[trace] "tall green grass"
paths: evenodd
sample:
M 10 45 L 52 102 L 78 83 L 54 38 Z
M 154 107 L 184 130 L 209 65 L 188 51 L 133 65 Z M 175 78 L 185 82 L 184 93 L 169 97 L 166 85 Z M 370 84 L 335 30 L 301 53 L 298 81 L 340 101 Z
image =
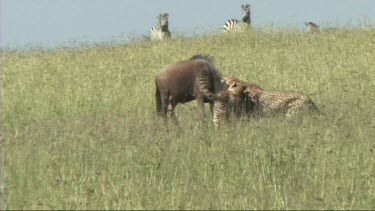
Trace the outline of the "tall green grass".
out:
M 57 48 L 52 50 L 6 51 L 3 64 L 2 99 L 2 118 L 5 142 L 0 145 L 3 154 L 2 209 L 375 209 L 375 113 L 374 109 L 375 97 L 375 29 L 349 29 L 328 33 L 308 34 L 285 30 L 271 32 L 255 31 L 231 35 L 210 35 L 193 38 L 178 38 L 164 42 L 134 42 L 129 44 L 103 45 L 78 48 Z M 161 125 L 155 114 L 154 77 L 166 64 L 186 59 L 197 53 L 206 53 L 214 56 L 216 67 L 225 75 L 234 75 L 244 80 L 256 82 L 266 89 L 298 90 L 309 94 L 326 116 L 312 116 L 288 121 L 281 117 L 240 119 L 215 131 L 210 116 L 206 122 L 198 122 L 196 106 L 194 102 L 176 106 L 180 127 Z

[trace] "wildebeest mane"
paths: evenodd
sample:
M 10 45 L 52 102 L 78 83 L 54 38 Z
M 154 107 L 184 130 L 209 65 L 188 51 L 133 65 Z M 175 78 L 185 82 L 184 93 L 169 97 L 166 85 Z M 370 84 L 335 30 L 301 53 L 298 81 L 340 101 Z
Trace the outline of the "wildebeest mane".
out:
M 213 71 L 217 77 L 221 78 L 221 74 L 220 73 L 216 68 L 213 63 L 214 63 L 214 60 L 212 56 L 211 55 L 195 54 L 197 55 L 193 55 L 189 60 L 197 60 L 199 59 L 204 60 L 208 62 L 212 68 L 211 72 L 212 71 Z
M 208 54 L 195 54 L 197 55 L 193 55 L 189 60 L 202 60 L 207 61 L 210 65 L 211 68 L 210 73 L 204 72 L 201 73 L 205 81 L 204 83 L 207 85 L 215 87 L 214 88 L 214 90 L 213 90 L 215 93 L 223 89 L 224 89 L 224 85 L 221 83 L 221 79 L 222 77 L 220 71 L 216 68 L 214 64 L 213 65 L 214 60 L 212 56 Z M 208 74 L 210 75 L 205 75 Z M 213 85 L 208 85 L 211 84 Z
M 197 54 L 193 56 L 188 60 L 192 60 L 199 59 L 205 60 L 210 63 L 213 64 L 214 61 L 212 56 L 209 55 Z

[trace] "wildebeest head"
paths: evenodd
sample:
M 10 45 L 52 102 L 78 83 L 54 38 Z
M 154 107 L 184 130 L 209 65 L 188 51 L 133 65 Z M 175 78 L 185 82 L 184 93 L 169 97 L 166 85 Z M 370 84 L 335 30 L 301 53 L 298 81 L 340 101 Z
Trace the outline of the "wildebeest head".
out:
M 227 91 L 231 93 L 230 98 L 230 100 L 233 106 L 233 111 L 238 117 L 244 115 L 242 114 L 246 113 L 246 96 L 244 92 L 246 88 L 246 86 L 244 83 L 236 81 L 234 81 L 234 82 L 230 84 L 227 90 Z
M 254 83 L 248 83 L 246 89 L 245 88 L 244 92 L 247 98 L 251 100 L 252 102 L 256 104 L 258 103 L 259 95 L 260 94 L 262 93 L 263 89 L 258 85 Z
M 223 84 L 225 84 L 227 90 L 234 94 L 237 99 L 242 99 L 243 107 L 245 108 L 245 112 L 247 115 L 251 113 L 255 105 L 255 104 L 250 96 L 249 97 L 248 90 L 253 88 L 256 87 L 261 90 L 260 86 L 254 83 L 251 83 L 243 81 L 233 76 L 228 76 L 230 77 L 224 77 L 222 80 Z M 240 113 L 240 115 L 243 115 L 243 113 Z M 241 111 L 242 112 L 242 108 Z
M 243 98 L 244 100 L 245 96 L 245 91 L 247 87 L 246 84 L 239 82 L 234 82 L 230 84 L 227 89 L 229 91 L 232 93 L 233 93 L 239 97 Z

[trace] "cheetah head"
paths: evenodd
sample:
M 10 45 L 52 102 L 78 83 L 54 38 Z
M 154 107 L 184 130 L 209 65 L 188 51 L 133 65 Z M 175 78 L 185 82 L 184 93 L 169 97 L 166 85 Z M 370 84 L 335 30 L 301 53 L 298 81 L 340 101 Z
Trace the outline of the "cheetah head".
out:
M 240 83 L 242 81 L 237 78 L 233 76 L 228 76 L 230 77 L 226 77 L 222 78 L 221 82 L 225 85 L 226 89 L 227 89 L 232 86 L 236 84 L 236 83 Z

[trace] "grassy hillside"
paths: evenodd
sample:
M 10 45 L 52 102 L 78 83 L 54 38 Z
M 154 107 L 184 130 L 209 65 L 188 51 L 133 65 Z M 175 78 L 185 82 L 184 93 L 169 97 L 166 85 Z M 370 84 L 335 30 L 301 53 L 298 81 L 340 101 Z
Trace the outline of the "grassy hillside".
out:
M 355 29 L 315 34 L 307 34 L 290 31 L 272 32 L 249 32 L 233 35 L 209 35 L 191 39 L 178 38 L 165 42 L 138 42 L 120 45 L 105 45 L 68 49 L 18 51 L 6 52 L 3 62 L 2 99 L 2 121 L 5 141 L 0 144 L 3 155 L 3 180 L 1 184 L 4 200 L 3 209 L 375 209 L 375 92 L 375 29 Z M 195 102 L 177 106 L 177 114 L 182 127 L 169 126 L 168 130 L 160 125 L 160 120 L 155 117 L 154 76 L 167 64 L 186 59 L 197 53 L 206 53 L 214 56 L 216 67 L 225 75 L 233 75 L 247 81 L 254 81 L 266 89 L 298 90 L 308 93 L 326 115 L 322 117 L 313 116 L 287 121 L 280 117 L 256 119 L 240 119 L 218 130 L 214 129 L 210 116 L 206 122 L 197 121 Z

